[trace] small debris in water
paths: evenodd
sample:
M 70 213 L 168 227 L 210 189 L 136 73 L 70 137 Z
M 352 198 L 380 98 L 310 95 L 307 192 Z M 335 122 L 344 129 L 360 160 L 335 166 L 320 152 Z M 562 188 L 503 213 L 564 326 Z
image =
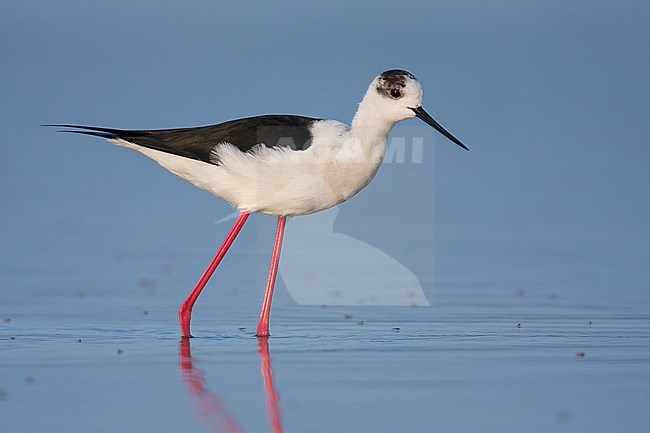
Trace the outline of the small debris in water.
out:
M 120 355 L 123 353 L 123 349 L 117 349 L 117 354 Z
M 581 358 L 584 358 L 585 356 L 585 352 L 581 351 L 579 352 L 577 352 L 577 356 Z
M 6 318 L 2 321 L 4 321 L 4 323 L 10 323 L 11 321 L 11 319 L 10 318 Z
M 149 316 L 149 312 L 148 310 L 144 310 L 143 313 L 143 315 L 147 316 L 148 314 Z
M 28 385 L 32 385 L 35 381 L 34 377 L 32 376 L 26 376 L 25 379 L 25 383 Z
M 141 288 L 146 289 L 149 294 L 153 294 L 156 292 L 157 284 L 155 280 L 146 278 L 141 278 L 137 281 L 137 285 Z
M 550 296 L 550 300 L 554 301 L 557 300 L 558 296 L 558 294 L 556 293 L 552 293 Z
M 4 401 L 5 400 L 7 396 L 7 392 L 4 388 L 0 388 L 0 401 Z
M 588 326 L 591 327 L 592 326 L 592 322 L 590 319 L 588 322 Z
M 79 292 L 77 295 L 78 299 L 82 300 L 86 298 L 87 297 L 87 293 L 83 292 Z
M 522 323 L 518 323 L 517 326 L 519 328 L 523 327 L 522 326 Z
M 160 268 L 160 272 L 161 274 L 166 276 L 171 275 L 173 270 L 173 266 L 172 263 L 164 263 Z
M 364 325 L 364 321 L 363 320 L 359 320 L 358 322 L 357 320 L 357 325 Z
M 77 341 L 77 343 L 82 343 L 82 339 L 80 338 L 78 338 Z
M 239 329 L 238 327 L 239 331 L 243 332 L 246 331 L 247 328 L 243 327 L 239 327 Z
M 526 294 L 526 290 L 524 289 L 518 289 L 516 292 L 516 296 L 519 297 L 524 297 Z
M 571 417 L 571 415 L 569 411 L 565 409 L 559 409 L 556 413 L 556 422 L 559 424 L 563 424 L 569 421 Z
M 10 340 L 14 340 L 17 338 L 15 336 L 11 336 L 10 339 Z
M 353 316 L 350 314 L 345 314 L 344 318 L 347 320 L 352 319 Z
M 393 327 L 392 330 L 396 332 L 400 332 L 400 328 L 398 327 Z

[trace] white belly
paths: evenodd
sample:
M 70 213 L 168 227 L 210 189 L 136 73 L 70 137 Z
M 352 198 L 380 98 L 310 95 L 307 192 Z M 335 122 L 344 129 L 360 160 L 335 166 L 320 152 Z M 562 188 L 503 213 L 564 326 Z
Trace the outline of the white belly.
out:
M 219 166 L 139 146 L 132 143 L 117 139 L 110 142 L 136 150 L 151 158 L 176 175 L 191 182 L 196 186 L 227 200 L 239 211 L 254 212 L 290 216 L 308 214 L 329 208 L 350 198 L 369 183 L 376 173 L 384 153 L 385 145 L 368 154 L 347 150 L 342 142 L 335 146 L 330 142 L 319 143 L 316 139 L 307 150 L 297 151 L 286 148 L 269 148 L 261 146 L 253 152 L 244 153 L 234 146 L 227 144 L 219 145 Z

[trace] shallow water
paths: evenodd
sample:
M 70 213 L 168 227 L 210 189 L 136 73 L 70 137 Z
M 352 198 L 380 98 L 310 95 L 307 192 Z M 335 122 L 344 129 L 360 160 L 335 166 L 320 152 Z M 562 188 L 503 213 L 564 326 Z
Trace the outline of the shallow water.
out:
M 0 433 L 139 432 L 559 432 L 650 432 L 650 195 L 648 97 L 648 2 L 472 2 L 417 2 L 396 11 L 393 3 L 338 2 L 336 9 L 325 3 L 245 2 L 87 2 L 61 0 L 56 2 L 0 1 L 2 155 L 0 173 Z M 252 216 L 195 307 L 191 348 L 180 344 L 176 310 L 228 228 L 214 223 L 232 211 L 229 206 L 173 176 L 144 157 L 88 137 L 57 133 L 39 124 L 72 123 L 140 129 L 205 125 L 262 113 L 297 113 L 349 122 L 372 76 L 393 66 L 409 68 L 425 87 L 424 107 L 472 150 L 465 152 L 421 122 L 409 119 L 393 128 L 384 164 L 370 185 L 342 207 L 334 222 L 327 213 L 306 217 L 303 232 L 290 220 L 267 346 L 253 337 L 275 221 Z M 414 307 L 341 305 L 322 308 L 318 304 L 354 301 L 361 293 L 367 302 L 385 302 L 384 294 L 407 294 L 387 301 L 431 306 Z
M 165 266 L 170 256 L 144 254 L 108 264 L 109 271 L 148 268 L 151 262 L 160 265 L 160 277 L 136 279 L 132 284 L 108 290 L 78 282 L 67 274 L 54 271 L 19 282 L 25 291 L 3 291 L 0 342 L 0 431 L 15 432 L 278 432 L 344 432 L 583 431 L 588 432 L 647 431 L 650 424 L 650 316 L 645 291 L 607 290 L 608 284 L 592 281 L 593 297 L 581 296 L 582 283 L 572 291 L 559 285 L 541 290 L 545 278 L 522 265 L 498 277 L 478 279 L 487 269 L 504 263 L 517 246 L 494 247 L 481 266 L 461 247 L 469 241 L 457 241 L 458 251 L 449 249 L 430 295 L 433 307 L 302 306 L 293 304 L 281 288 L 272 313 L 269 344 L 254 337 L 259 290 L 225 289 L 240 277 L 237 254 L 230 263 L 233 273 L 217 274 L 194 311 L 193 333 L 197 336 L 186 346 L 178 337 L 175 307 L 186 291 L 173 285 L 188 280 L 183 259 L 173 273 Z M 552 269 L 558 255 L 546 256 L 532 247 L 534 262 L 556 273 L 579 264 L 579 258 Z M 451 264 L 474 262 L 463 275 Z

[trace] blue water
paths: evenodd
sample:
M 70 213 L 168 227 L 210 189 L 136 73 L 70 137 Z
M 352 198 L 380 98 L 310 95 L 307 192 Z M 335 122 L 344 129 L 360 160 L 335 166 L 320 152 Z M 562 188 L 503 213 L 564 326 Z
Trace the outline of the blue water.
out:
M 440 240 L 435 282 L 424 283 L 433 307 L 300 306 L 293 303 L 281 286 L 272 313 L 267 365 L 254 331 L 260 290 L 239 285 L 251 254 L 234 254 L 222 272 L 216 274 L 195 308 L 190 354 L 182 351 L 174 310 L 195 278 L 187 273 L 189 259 L 169 253 L 137 253 L 122 258 L 109 251 L 75 261 L 84 265 L 79 273 L 56 272 L 56 266 L 65 269 L 74 264 L 55 256 L 52 268 L 26 276 L 15 273 L 12 278 L 22 289 L 2 291 L 0 335 L 0 431 L 13 432 L 202 432 L 426 432 L 505 431 L 648 432 L 650 395 L 650 317 L 647 290 L 632 290 L 637 279 L 610 265 L 609 272 L 599 268 L 599 260 L 616 262 L 596 244 L 553 253 L 544 243 L 455 240 Z M 146 269 L 157 269 L 145 278 L 137 275 Z M 620 266 L 635 258 L 622 256 Z M 121 286 L 120 280 L 130 276 L 131 281 Z M 364 275 L 350 276 L 351 283 Z M 102 258 L 117 257 L 103 264 Z M 6 272 L 3 284 L 11 282 Z
M 54 2 L 0 1 L 0 118 L 2 122 L 0 169 L 0 433 L 240 432 L 337 433 L 522 432 L 650 432 L 650 155 L 648 21 L 650 2 L 634 0 L 613 2 L 438 2 L 297 2 L 110 2 L 63 0 Z M 254 336 L 274 228 L 274 218 L 252 216 L 195 307 L 191 348 L 180 345 L 176 311 L 227 230 L 227 224 L 213 224 L 232 211 L 227 204 L 170 175 L 147 158 L 93 139 L 37 127 L 45 123 L 73 123 L 132 129 L 196 126 L 264 113 L 294 113 L 349 121 L 369 83 L 382 70 L 405 67 L 419 78 L 424 88 L 423 107 L 472 150 L 465 152 L 416 119 L 401 122 L 390 134 L 403 148 L 391 147 L 375 180 L 341 208 L 334 223 L 307 216 L 301 233 L 295 220 L 287 223 L 287 243 L 271 317 L 271 337 L 266 348 Z M 432 307 L 299 305 L 295 300 L 305 282 L 311 285 L 310 295 L 361 293 L 374 300 L 373 290 L 421 291 Z M 408 288 L 386 280 L 385 272 L 406 274 Z

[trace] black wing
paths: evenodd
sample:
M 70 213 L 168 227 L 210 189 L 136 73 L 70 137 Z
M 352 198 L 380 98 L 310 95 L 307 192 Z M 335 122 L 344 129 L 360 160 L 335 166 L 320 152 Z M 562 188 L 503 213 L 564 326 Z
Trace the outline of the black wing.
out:
M 301 116 L 289 115 L 264 115 L 254 117 L 239 119 L 215 125 L 189 128 L 154 130 L 122 130 L 109 128 L 72 125 L 43 125 L 82 129 L 78 131 L 64 131 L 102 137 L 109 139 L 121 139 L 144 147 L 210 163 L 219 164 L 212 151 L 218 144 L 226 142 L 235 146 L 243 152 L 248 152 L 255 146 L 261 143 L 268 147 L 289 147 L 294 150 L 303 150 L 309 147 L 311 140 L 310 125 L 319 119 Z

